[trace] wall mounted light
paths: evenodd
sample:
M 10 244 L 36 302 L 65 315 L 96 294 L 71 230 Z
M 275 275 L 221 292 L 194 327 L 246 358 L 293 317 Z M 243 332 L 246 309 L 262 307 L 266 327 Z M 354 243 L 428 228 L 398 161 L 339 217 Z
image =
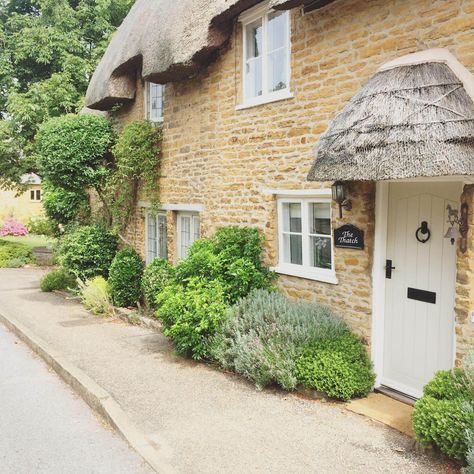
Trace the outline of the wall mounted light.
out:
M 332 198 L 339 206 L 339 218 L 342 218 L 342 207 L 346 210 L 352 210 L 352 204 L 351 200 L 347 199 L 347 191 L 345 183 L 339 181 L 332 184 Z
M 447 208 L 448 215 L 447 220 L 450 226 L 444 237 L 450 239 L 453 245 L 457 239 L 461 238 L 460 247 L 461 252 L 466 252 L 467 248 L 468 219 L 468 206 L 466 202 L 461 205 L 461 211 L 459 215 L 459 209 L 455 209 L 448 205 Z

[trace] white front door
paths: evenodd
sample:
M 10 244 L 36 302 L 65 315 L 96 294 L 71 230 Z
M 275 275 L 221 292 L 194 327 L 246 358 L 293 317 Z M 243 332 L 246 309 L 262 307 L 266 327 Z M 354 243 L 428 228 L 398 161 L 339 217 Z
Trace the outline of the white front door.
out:
M 457 209 L 461 191 L 459 183 L 391 183 L 389 189 L 389 201 L 387 239 L 387 253 L 383 369 L 382 384 L 411 396 L 420 398 L 424 386 L 433 376 L 436 370 L 452 368 L 454 356 L 454 306 L 456 258 L 456 246 L 444 237 L 448 229 L 446 208 L 448 204 Z

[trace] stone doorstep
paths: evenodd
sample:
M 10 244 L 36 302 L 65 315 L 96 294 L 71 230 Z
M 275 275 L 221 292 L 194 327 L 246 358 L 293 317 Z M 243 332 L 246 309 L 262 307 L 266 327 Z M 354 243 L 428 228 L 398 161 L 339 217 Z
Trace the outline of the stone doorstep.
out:
M 391 427 L 413 438 L 415 438 L 411 420 L 414 407 L 381 393 L 370 393 L 367 398 L 357 399 L 347 403 L 346 408 L 350 411 L 362 415 Z

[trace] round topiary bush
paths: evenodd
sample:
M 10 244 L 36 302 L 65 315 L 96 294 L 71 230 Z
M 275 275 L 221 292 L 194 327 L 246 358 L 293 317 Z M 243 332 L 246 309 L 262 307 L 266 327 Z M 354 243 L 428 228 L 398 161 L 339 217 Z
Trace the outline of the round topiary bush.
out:
M 157 309 L 156 299 L 157 295 L 169 284 L 174 274 L 174 267 L 165 260 L 161 259 L 155 259 L 148 265 L 146 267 L 143 274 L 142 283 L 142 291 L 145 301 L 149 308 L 153 309 Z
M 370 360 L 362 343 L 358 337 L 350 332 L 339 337 L 320 340 L 305 349 L 297 362 L 297 372 L 299 381 L 306 386 L 323 393 L 331 398 L 346 400 L 359 396 L 366 396 L 372 389 L 375 379 Z
M 468 449 L 468 430 L 474 426 L 474 393 L 469 388 L 467 380 L 461 368 L 450 371 L 439 371 L 431 381 L 425 386 L 423 397 L 416 402 L 413 417 L 413 427 L 418 441 L 423 444 L 434 444 L 445 454 L 462 462 L 466 460 Z
M 110 267 L 108 283 L 114 305 L 121 307 L 135 306 L 142 296 L 141 285 L 144 268 L 144 264 L 141 258 L 135 250 L 131 248 L 127 248 L 118 252 L 115 256 Z
M 51 292 L 57 290 L 66 290 L 74 288 L 77 286 L 76 278 L 65 270 L 63 269 L 59 269 L 48 273 L 40 280 L 40 287 L 43 292 Z
M 98 225 L 76 227 L 64 236 L 59 247 L 58 256 L 59 263 L 68 271 L 83 280 L 86 280 L 95 276 L 102 276 L 107 277 L 110 265 L 117 251 L 117 237 L 102 226 Z

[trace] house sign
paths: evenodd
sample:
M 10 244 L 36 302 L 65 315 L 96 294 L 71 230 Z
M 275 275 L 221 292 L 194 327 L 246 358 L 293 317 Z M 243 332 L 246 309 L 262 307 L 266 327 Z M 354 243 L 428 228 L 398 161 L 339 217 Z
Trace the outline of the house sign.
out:
M 334 230 L 334 235 L 335 247 L 340 248 L 347 248 L 363 250 L 364 248 L 364 233 L 365 232 L 353 225 L 344 225 Z

